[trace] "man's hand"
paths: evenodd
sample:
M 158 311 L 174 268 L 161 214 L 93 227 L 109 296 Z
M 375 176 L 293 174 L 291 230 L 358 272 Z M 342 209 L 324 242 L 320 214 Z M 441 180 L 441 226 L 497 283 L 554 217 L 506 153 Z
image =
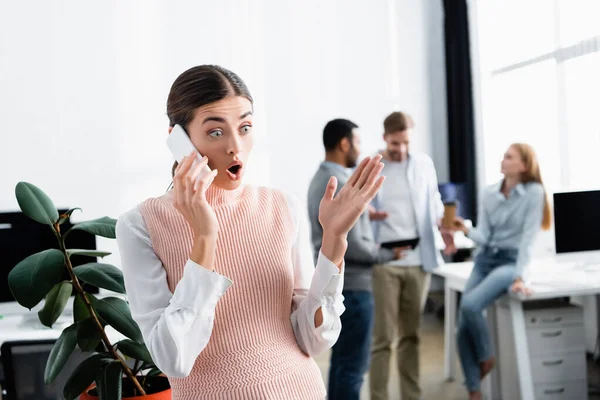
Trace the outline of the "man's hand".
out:
M 378 221 L 386 219 L 388 217 L 388 213 L 384 211 L 379 211 L 375 209 L 371 204 L 368 208 L 369 212 L 369 216 L 370 220 L 374 221 Z
M 445 246 L 443 253 L 446 255 L 451 255 L 456 254 L 458 250 L 454 242 L 454 239 L 453 232 L 442 228 L 441 233 Z
M 406 254 L 404 253 L 412 248 L 410 247 L 412 246 L 402 246 L 404 247 L 399 247 L 393 248 L 394 256 L 394 260 L 398 260 L 404 258 Z

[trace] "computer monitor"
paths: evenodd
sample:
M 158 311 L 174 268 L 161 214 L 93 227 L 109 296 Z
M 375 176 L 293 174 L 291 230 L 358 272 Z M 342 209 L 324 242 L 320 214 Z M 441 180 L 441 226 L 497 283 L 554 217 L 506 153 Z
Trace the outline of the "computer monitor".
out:
M 593 191 L 585 191 L 556 193 L 553 195 L 554 203 L 554 228 L 556 254 L 580 252 L 600 251 L 600 190 Z
M 6 212 L 0 214 L 0 302 L 10 302 L 15 301 L 8 284 L 8 275 L 14 266 L 30 255 L 52 248 L 59 248 L 57 240 L 49 226 L 33 221 L 21 212 Z M 83 231 L 75 230 L 66 238 L 67 248 L 96 250 L 96 236 Z M 97 257 L 79 256 L 72 256 L 71 260 L 74 266 L 97 261 Z M 98 289 L 89 285 L 84 285 L 84 289 L 91 293 L 98 293 Z M 68 220 L 61 226 L 61 230 L 65 231 L 73 226 Z M 64 280 L 70 279 L 65 268 Z M 60 215 L 68 210 L 59 210 Z

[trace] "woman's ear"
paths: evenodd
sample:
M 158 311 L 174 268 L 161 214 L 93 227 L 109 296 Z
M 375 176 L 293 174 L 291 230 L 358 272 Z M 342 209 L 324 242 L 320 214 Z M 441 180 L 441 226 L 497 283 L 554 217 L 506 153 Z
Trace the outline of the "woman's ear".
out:
M 528 168 L 527 163 L 523 160 L 521 160 L 520 167 L 520 172 L 523 173 L 523 174 L 528 172 Z

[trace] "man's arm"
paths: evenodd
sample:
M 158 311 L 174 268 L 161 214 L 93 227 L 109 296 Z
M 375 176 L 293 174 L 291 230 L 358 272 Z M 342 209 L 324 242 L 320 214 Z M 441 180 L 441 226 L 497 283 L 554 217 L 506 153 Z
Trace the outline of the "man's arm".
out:
M 429 180 L 428 178 L 429 196 L 431 202 L 432 202 L 431 206 L 435 211 L 435 221 L 438 222 L 438 226 L 440 226 L 440 222 L 443 217 L 444 213 L 444 207 L 439 190 L 438 184 L 437 175 L 433 161 L 428 157 L 429 169 Z
M 395 259 L 394 251 L 390 249 L 379 247 L 375 241 L 371 232 L 364 232 L 363 229 L 371 229 L 371 225 L 367 222 L 363 224 L 362 219 L 366 217 L 361 215 L 361 218 L 350 231 L 347 238 L 348 246 L 345 257 L 346 263 L 364 265 L 369 267 L 376 264 L 382 264 Z
M 437 175 L 433 161 L 429 158 L 430 167 L 429 180 L 428 184 L 429 196 L 431 203 L 430 207 L 435 210 L 435 220 L 438 228 L 442 228 L 442 221 L 444 214 L 444 207 L 439 190 Z M 442 231 L 441 235 L 445 246 L 444 253 L 448 255 L 455 254 L 457 251 L 454 241 L 454 236 L 450 233 Z

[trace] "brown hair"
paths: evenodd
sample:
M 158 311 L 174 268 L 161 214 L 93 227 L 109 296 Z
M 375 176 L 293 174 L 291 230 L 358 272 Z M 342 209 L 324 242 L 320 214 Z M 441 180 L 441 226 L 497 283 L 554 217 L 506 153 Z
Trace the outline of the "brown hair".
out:
M 405 131 L 405 130 L 414 128 L 414 122 L 411 116 L 403 112 L 396 111 L 391 113 L 384 121 L 384 134 L 388 134 L 396 132 Z
M 524 143 L 513 143 L 510 147 L 514 148 L 519 153 L 522 160 L 526 167 L 526 171 L 522 173 L 521 180 L 523 183 L 536 182 L 543 185 L 539 163 L 535 151 L 531 145 Z M 543 213 L 542 229 L 546 230 L 550 229 L 552 221 L 551 209 L 547 193 L 546 191 L 545 197 L 545 201 Z
M 253 99 L 246 85 L 238 75 L 222 67 L 215 65 L 202 65 L 188 69 L 177 77 L 172 86 L 169 93 L 166 107 L 170 127 L 178 124 L 186 130 L 188 125 L 194 117 L 194 113 L 198 108 L 218 101 L 231 96 L 239 96 L 247 98 L 253 104 Z M 173 176 L 178 163 L 174 163 L 172 170 Z

